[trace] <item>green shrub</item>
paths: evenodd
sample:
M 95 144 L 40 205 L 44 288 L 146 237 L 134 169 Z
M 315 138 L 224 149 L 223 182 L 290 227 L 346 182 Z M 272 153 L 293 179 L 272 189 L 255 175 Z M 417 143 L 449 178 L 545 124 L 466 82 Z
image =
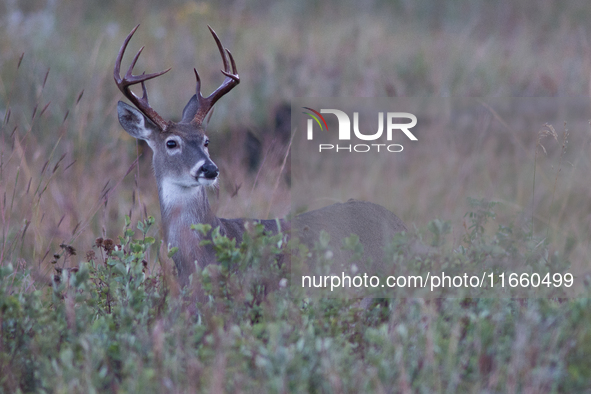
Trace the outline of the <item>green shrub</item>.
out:
M 239 246 L 213 229 L 212 240 L 220 265 L 210 265 L 194 272 L 189 286 L 179 290 L 163 268 L 148 268 L 147 253 L 157 243 L 150 234 L 155 220 L 150 217 L 132 229 L 128 218 L 118 242 L 98 238 L 90 259 L 76 268 L 62 269 L 49 287 L 31 279 L 30 270 L 8 264 L 0 269 L 0 383 L 5 392 L 93 392 L 118 390 L 129 392 L 207 391 L 322 392 L 373 392 L 397 387 L 402 391 L 457 392 L 498 391 L 531 389 L 538 392 L 571 392 L 585 388 L 590 378 L 588 339 L 591 320 L 587 299 L 560 300 L 543 298 L 523 299 L 375 299 L 364 309 L 356 299 L 332 298 L 311 299 L 289 290 L 289 268 L 280 254 L 287 246 L 283 234 L 267 236 L 260 225 L 250 228 Z M 495 215 L 472 213 L 474 231 L 467 234 L 462 251 L 445 250 L 447 227 L 444 222 L 432 222 L 428 227 L 439 246 L 422 254 L 408 246 L 422 237 L 408 234 L 396 238 L 388 250 L 393 256 L 404 255 L 407 262 L 427 261 L 434 253 L 444 260 L 460 259 L 467 264 L 481 263 L 492 256 L 511 255 L 529 249 L 527 236 L 509 243 L 507 228 L 502 227 L 490 237 L 482 230 Z M 344 246 L 355 249 L 355 239 L 348 238 Z M 194 231 L 211 232 L 209 227 L 196 225 Z

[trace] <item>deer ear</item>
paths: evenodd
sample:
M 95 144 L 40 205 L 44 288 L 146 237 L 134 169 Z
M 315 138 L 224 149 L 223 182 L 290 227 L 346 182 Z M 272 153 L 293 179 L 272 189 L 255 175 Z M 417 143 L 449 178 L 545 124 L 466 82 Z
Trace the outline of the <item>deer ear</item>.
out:
M 181 123 L 190 123 L 195 117 L 200 105 L 196 95 L 193 95 L 183 110 Z M 213 113 L 213 107 L 209 110 L 209 114 L 206 118 L 202 123 L 202 126 L 205 127 L 209 122 Z
M 158 131 L 158 127 L 137 109 L 119 100 L 117 108 L 119 121 L 122 127 L 132 136 L 137 139 L 150 140 L 153 134 Z
M 188 123 L 192 121 L 199 107 L 199 103 L 196 94 L 191 97 L 191 98 L 183 110 L 181 123 Z

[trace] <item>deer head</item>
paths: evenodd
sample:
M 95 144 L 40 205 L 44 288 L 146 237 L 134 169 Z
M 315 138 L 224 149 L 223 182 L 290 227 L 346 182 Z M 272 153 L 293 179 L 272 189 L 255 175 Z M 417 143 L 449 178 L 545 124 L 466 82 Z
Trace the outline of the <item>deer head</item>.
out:
M 182 113 L 182 120 L 178 123 L 163 119 L 149 104 L 145 81 L 160 76 L 171 69 L 151 74 L 133 75 L 133 69 L 144 47 L 138 51 L 125 75 L 120 77 L 120 68 L 123 55 L 131 38 L 139 26 L 138 24 L 127 36 L 117 56 L 114 71 L 114 79 L 121 92 L 134 104 L 135 108 L 123 102 L 118 101 L 118 115 L 121 126 L 132 136 L 146 141 L 153 151 L 153 163 L 156 177 L 161 194 L 161 203 L 165 205 L 172 200 L 193 192 L 195 187 L 212 185 L 216 182 L 219 171 L 217 165 L 209 158 L 208 147 L 209 141 L 205 133 L 204 120 L 214 104 L 240 82 L 235 63 L 230 51 L 223 48 L 219 38 L 212 28 L 208 26 L 215 40 L 222 58 L 224 68 L 220 71 L 225 75 L 225 80 L 210 96 L 204 97 L 200 92 L 201 83 L 198 71 L 194 69 L 196 80 L 196 93 L 189 101 Z M 143 93 L 141 97 L 136 96 L 129 88 L 136 84 L 141 84 Z

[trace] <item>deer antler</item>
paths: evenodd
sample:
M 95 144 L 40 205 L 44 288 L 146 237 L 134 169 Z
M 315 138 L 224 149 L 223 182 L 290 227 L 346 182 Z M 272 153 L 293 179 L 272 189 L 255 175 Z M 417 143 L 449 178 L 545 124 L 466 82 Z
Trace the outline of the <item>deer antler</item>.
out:
M 145 85 L 145 81 L 159 76 L 169 71 L 171 68 L 158 73 L 148 74 L 143 73 L 141 76 L 135 76 L 131 73 L 144 47 L 138 51 L 124 77 L 121 79 L 120 70 L 122 57 L 131 38 L 138 28 L 139 23 L 130 33 L 126 38 L 117 56 L 114 71 L 114 78 L 117 85 L 120 90 L 136 107 L 140 111 L 153 122 L 163 131 L 167 128 L 169 122 L 165 121 L 149 104 L 147 91 Z M 134 85 L 139 83 L 142 85 L 143 94 L 141 98 L 137 96 L 130 90 L 130 86 Z
M 220 39 L 212 28 L 209 25 L 208 27 L 217 45 L 223 61 L 224 69 L 220 71 L 226 76 L 224 81 L 212 94 L 207 97 L 203 97 L 200 90 L 201 84 L 199 75 L 196 69 L 194 69 L 196 80 L 196 90 L 199 106 L 197 111 L 192 121 L 198 124 L 202 124 L 207 114 L 218 100 L 236 86 L 240 81 L 235 62 L 230 51 L 222 46 Z M 227 62 L 229 57 L 230 64 Z M 226 57 L 226 52 L 228 56 L 228 58 Z

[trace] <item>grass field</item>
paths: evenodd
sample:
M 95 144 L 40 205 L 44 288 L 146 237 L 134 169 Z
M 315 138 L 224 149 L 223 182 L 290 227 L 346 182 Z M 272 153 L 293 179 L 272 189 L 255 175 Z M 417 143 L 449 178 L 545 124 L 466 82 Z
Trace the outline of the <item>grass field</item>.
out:
M 209 195 L 219 217 L 284 217 L 304 199 L 309 209 L 336 200 L 388 196 L 380 203 L 402 218 L 411 231 L 410 238 L 438 247 L 434 261 L 454 257 L 462 247 L 468 264 L 486 263 L 503 254 L 531 265 L 554 261 L 574 269 L 580 284 L 588 279 L 591 235 L 590 126 L 586 122 L 591 92 L 591 34 L 585 22 L 591 17 L 591 8 L 585 1 L 504 2 L 308 1 L 135 2 L 7 1 L 0 2 L 0 226 L 0 384 L 3 391 L 90 392 L 96 391 L 149 392 L 587 392 L 591 384 L 589 342 L 591 316 L 584 284 L 578 297 L 570 299 L 390 299 L 360 311 L 355 300 L 309 299 L 281 288 L 263 296 L 260 285 L 287 274 L 272 261 L 274 240 L 255 234 L 234 257 L 221 256 L 222 268 L 209 267 L 194 278 L 211 296 L 209 304 L 195 305 L 193 291 L 176 287 L 160 230 L 160 213 L 149 148 L 128 137 L 117 122 L 116 103 L 122 98 L 112 79 L 113 62 L 123 39 L 136 24 L 142 23 L 129 47 L 125 65 L 142 45 L 146 46 L 135 70 L 153 72 L 173 67 L 171 72 L 148 83 L 151 104 L 162 116 L 176 120 L 194 91 L 193 67 L 198 67 L 207 93 L 222 83 L 219 54 L 206 26 L 211 25 L 236 59 L 242 83 L 218 103 L 208 127 L 211 155 L 221 171 L 220 188 Z M 455 98 L 481 103 L 480 110 L 450 123 L 462 128 L 445 135 L 436 121 L 426 128 L 420 145 L 366 176 L 357 168 L 345 173 L 334 163 L 310 163 L 336 174 L 342 188 L 312 180 L 313 198 L 289 184 L 280 169 L 287 147 L 275 134 L 277 113 L 296 97 L 405 97 Z M 248 171 L 247 131 L 259 139 L 263 153 L 259 169 Z M 115 254 L 96 239 L 118 238 L 138 255 Z M 155 218 L 148 231 L 129 231 L 151 216 Z M 413 261 L 422 257 L 402 248 L 392 252 Z M 501 202 L 493 207 L 470 204 L 470 198 Z M 450 221 L 439 242 L 434 224 Z M 62 268 L 61 284 L 51 284 L 57 268 Z M 526 105 L 530 97 L 540 97 L 531 112 Z M 66 267 L 80 269 L 68 281 Z M 346 177 L 364 178 L 363 188 Z

